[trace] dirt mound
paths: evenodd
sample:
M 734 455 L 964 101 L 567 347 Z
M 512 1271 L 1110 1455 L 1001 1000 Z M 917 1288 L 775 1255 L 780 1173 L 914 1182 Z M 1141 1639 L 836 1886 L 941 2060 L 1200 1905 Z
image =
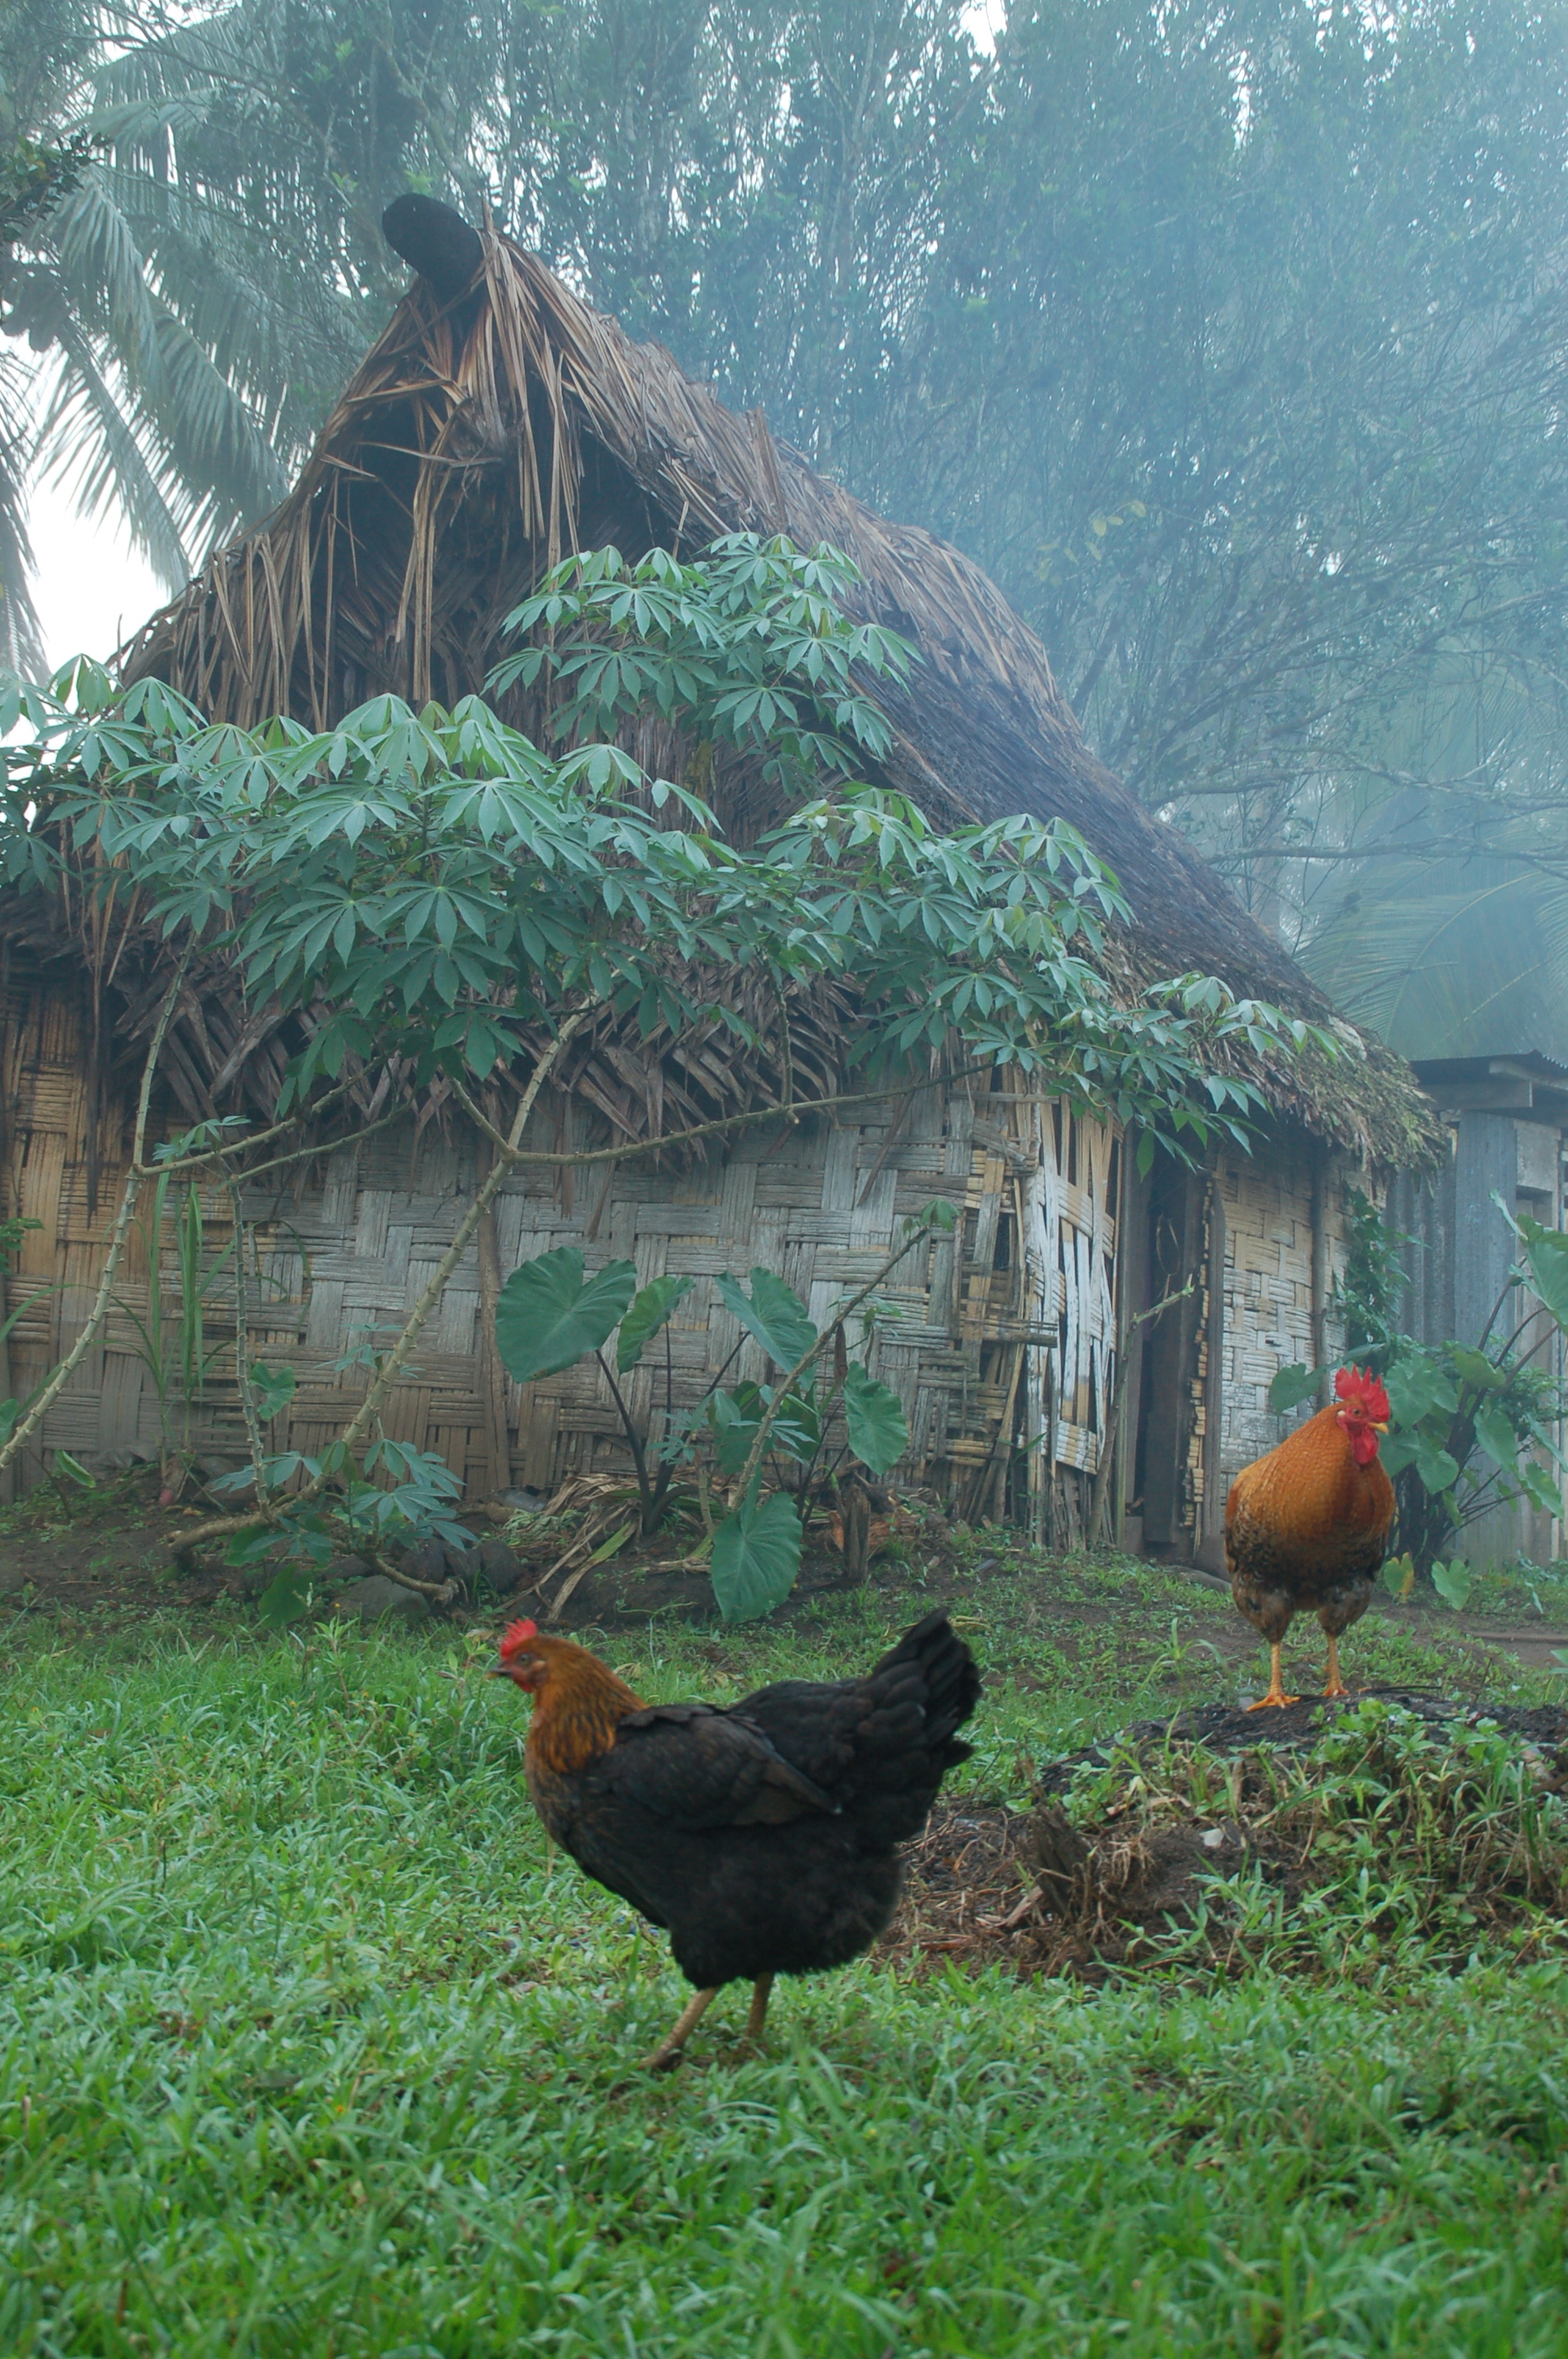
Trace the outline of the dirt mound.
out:
M 1131 1728 L 1111 1746 L 1091 1748 L 1045 1773 L 1033 1810 L 941 1807 L 906 1856 L 906 1893 L 881 1954 L 916 1969 L 948 1960 L 1098 1981 L 1119 1969 L 1162 1966 L 1233 1973 L 1266 1951 L 1277 1964 L 1309 1974 L 1371 1972 L 1405 1939 L 1459 1964 L 1487 1937 L 1507 1938 L 1515 1955 L 1568 1940 L 1568 1711 L 1479 1712 L 1444 1699 L 1388 1690 L 1339 1714 L 1303 1705 L 1259 1720 L 1218 1706 Z M 1204 1744 L 1184 1731 L 1212 1731 Z
M 1197 1745 L 1222 1756 L 1250 1753 L 1264 1747 L 1305 1754 L 1368 1701 L 1400 1709 L 1435 1736 L 1453 1729 L 1491 1723 L 1506 1733 L 1554 1750 L 1568 1745 L 1568 1705 L 1519 1708 L 1476 1704 L 1400 1687 L 1375 1684 L 1335 1702 L 1320 1697 L 1302 1698 L 1290 1706 L 1259 1712 L 1219 1703 L 1182 1710 L 1169 1720 L 1136 1722 L 1113 1739 L 1063 1756 L 1042 1770 L 1037 1790 L 1043 1795 L 1064 1793 L 1084 1767 L 1108 1767 L 1114 1760 L 1169 1745 Z

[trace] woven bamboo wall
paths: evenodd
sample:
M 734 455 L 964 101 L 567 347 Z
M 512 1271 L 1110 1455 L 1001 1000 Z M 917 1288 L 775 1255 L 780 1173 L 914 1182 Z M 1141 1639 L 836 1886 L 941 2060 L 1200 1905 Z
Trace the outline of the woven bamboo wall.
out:
M 1047 1441 L 1067 1483 L 1095 1473 L 1114 1369 L 1120 1143 L 1116 1132 L 1016 1090 L 924 1087 L 872 1108 L 855 1125 L 771 1125 L 747 1135 L 724 1161 L 682 1173 L 638 1162 L 516 1178 L 452 1281 L 385 1416 L 390 1436 L 439 1452 L 480 1495 L 513 1482 L 546 1489 L 568 1472 L 625 1465 L 613 1405 L 592 1363 L 522 1389 L 500 1379 L 487 1342 L 494 1285 L 521 1261 L 560 1244 L 579 1244 L 589 1263 L 632 1257 L 641 1284 L 667 1270 L 697 1277 L 668 1332 L 676 1406 L 694 1399 L 739 1345 L 728 1381 L 764 1374 L 760 1355 L 703 1279 L 762 1264 L 785 1277 L 821 1322 L 838 1300 L 872 1276 L 911 1214 L 941 1195 L 963 1213 L 956 1232 L 921 1244 L 882 1289 L 898 1320 L 880 1331 L 874 1365 L 903 1397 L 912 1436 L 902 1480 L 935 1485 L 968 1516 L 1040 1510 Z M 450 1135 L 409 1125 L 343 1147 L 246 1195 L 248 1321 L 254 1356 L 297 1371 L 296 1400 L 267 1437 L 272 1448 L 317 1451 L 341 1429 L 366 1381 L 362 1368 L 337 1364 L 359 1345 L 402 1324 L 472 1198 L 488 1148 L 464 1127 Z M 70 1005 L 35 984 L 13 986 L 5 1034 L 5 1208 L 42 1221 L 6 1282 L 6 1305 L 30 1304 L 11 1337 L 9 1389 L 22 1395 L 42 1381 L 79 1329 L 101 1267 L 128 1145 L 123 1107 L 100 1127 L 97 1204 L 89 1211 L 81 1019 Z M 200 1350 L 207 1367 L 189 1426 L 178 1380 L 160 1392 L 148 1348 L 151 1190 L 106 1332 L 46 1421 L 39 1445 L 108 1462 L 157 1452 L 161 1436 L 233 1463 L 243 1454 L 232 1360 L 233 1282 L 229 1206 L 222 1190 L 199 1193 L 206 1277 Z M 544 1103 L 526 1145 L 545 1152 L 599 1143 L 584 1108 Z M 170 1357 L 178 1357 L 181 1300 L 173 1278 L 172 1190 L 161 1245 L 163 1323 Z M 645 1415 L 664 1366 L 662 1350 L 630 1379 L 633 1409 Z
M 1313 1219 L 1314 1149 L 1308 1141 L 1271 1140 L 1246 1162 L 1227 1157 L 1219 1170 L 1219 1197 L 1224 1221 L 1224 1298 L 1222 1330 L 1221 1424 L 1217 1459 L 1220 1506 L 1237 1471 L 1277 1444 L 1283 1428 L 1268 1406 L 1268 1387 L 1281 1366 L 1318 1364 L 1314 1323 Z M 1325 1247 L 1322 1352 L 1336 1360 L 1342 1345 L 1343 1328 L 1330 1298 L 1345 1272 L 1346 1254 L 1343 1183 L 1348 1167 L 1327 1166 L 1319 1180 Z M 1194 1469 L 1199 1517 L 1202 1514 L 1207 1412 L 1207 1342 L 1200 1351 L 1198 1429 Z M 1368 1174 L 1350 1173 L 1358 1185 L 1371 1187 Z

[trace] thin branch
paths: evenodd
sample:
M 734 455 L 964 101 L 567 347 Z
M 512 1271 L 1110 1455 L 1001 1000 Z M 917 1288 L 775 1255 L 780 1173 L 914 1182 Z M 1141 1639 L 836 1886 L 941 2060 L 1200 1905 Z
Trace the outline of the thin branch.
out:
M 766 1449 L 773 1425 L 797 1381 L 843 1328 L 862 1301 L 874 1293 L 892 1269 L 932 1232 L 929 1220 L 923 1220 L 869 1280 L 843 1307 L 773 1390 L 773 1397 L 766 1408 L 741 1473 L 736 1495 L 743 1506 Z
M 142 1176 L 175 1176 L 210 1167 L 213 1161 L 246 1153 L 315 1115 L 354 1086 L 348 1081 L 311 1105 L 247 1138 L 215 1143 L 200 1152 L 161 1162 L 152 1169 L 144 1170 Z M 306 1149 L 304 1154 L 324 1150 Z M 247 1178 L 254 1175 L 248 1172 L 240 1176 Z
M 611 1163 L 693 1143 L 765 1122 L 779 1120 L 794 1123 L 817 1112 L 829 1112 L 842 1107 L 880 1103 L 911 1094 L 910 1082 L 877 1091 L 837 1094 L 726 1116 L 687 1130 L 629 1143 L 616 1147 L 566 1154 L 515 1150 L 464 1089 L 449 1072 L 448 1079 L 459 1102 L 487 1137 L 517 1167 L 557 1169 Z M 992 1069 L 986 1063 L 957 1068 L 941 1077 L 946 1082 L 959 1081 Z
M 510 1137 L 500 1141 L 503 1148 L 406 1322 L 391 1352 L 386 1355 L 352 1420 L 340 1438 L 333 1453 L 339 1463 L 347 1461 L 373 1424 L 479 1225 L 507 1178 L 516 1147 L 543 1084 L 576 1033 L 600 1007 L 596 1001 L 569 1016 L 536 1065 L 516 1114 Z M 206 1541 L 277 1521 L 280 1508 L 260 1503 L 252 1514 L 212 1519 L 169 1541 L 176 1558 L 187 1559 Z M 289 1506 L 296 1507 L 319 1498 L 330 1477 L 325 1469 L 290 1497 Z

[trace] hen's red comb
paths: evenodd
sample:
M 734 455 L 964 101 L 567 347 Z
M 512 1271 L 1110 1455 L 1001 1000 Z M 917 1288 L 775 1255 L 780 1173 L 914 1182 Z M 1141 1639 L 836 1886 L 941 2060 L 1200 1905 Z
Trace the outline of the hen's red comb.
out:
M 1336 1375 L 1335 1387 L 1336 1397 L 1351 1406 L 1370 1423 L 1388 1423 L 1390 1418 L 1390 1406 L 1386 1389 L 1380 1379 L 1370 1372 L 1351 1367 L 1340 1369 Z
M 537 1636 L 536 1625 L 532 1619 L 519 1619 L 508 1626 L 501 1640 L 500 1654 L 503 1663 L 511 1660 Z

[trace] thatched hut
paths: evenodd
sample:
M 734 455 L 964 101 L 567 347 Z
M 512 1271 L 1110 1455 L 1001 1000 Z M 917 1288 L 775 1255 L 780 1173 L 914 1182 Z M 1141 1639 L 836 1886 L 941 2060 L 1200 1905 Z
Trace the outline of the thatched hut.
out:
M 1001 1073 L 989 1087 L 912 1076 L 908 1093 L 834 1125 L 762 1125 L 713 1161 L 679 1164 L 651 1150 L 662 1133 L 738 1105 L 776 1105 L 784 1084 L 763 1053 L 586 1034 L 528 1140 L 556 1152 L 609 1138 L 648 1140 L 649 1155 L 575 1187 L 569 1171 L 513 1183 L 394 1400 L 390 1431 L 441 1451 L 479 1492 L 620 1462 L 613 1410 L 591 1365 L 517 1393 L 501 1379 L 485 1316 L 503 1272 L 544 1246 L 577 1240 L 589 1256 L 633 1256 L 642 1277 L 771 1265 L 818 1310 L 875 1266 L 903 1215 L 941 1192 L 963 1208 L 962 1224 L 895 1281 L 903 1320 L 877 1346 L 911 1416 L 910 1479 L 941 1486 L 967 1513 L 1056 1514 L 1073 1530 L 1118 1422 L 1117 1518 L 1132 1542 L 1184 1554 L 1214 1534 L 1229 1471 L 1276 1434 L 1264 1395 L 1278 1364 L 1324 1356 L 1340 1245 L 1338 1169 L 1401 1167 L 1429 1151 L 1430 1116 L 1400 1062 L 1342 1024 L 1339 1059 L 1256 1072 L 1273 1125 L 1256 1154 L 1140 1180 L 1117 1126 L 1047 1102 Z M 845 549 L 860 571 L 865 614 L 897 627 L 920 651 L 907 683 L 874 687 L 893 732 L 882 775 L 944 822 L 1022 811 L 1065 817 L 1115 868 L 1137 918 L 1118 954 L 1146 974 L 1197 969 L 1325 1023 L 1333 1010 L 1176 832 L 1152 820 L 1087 748 L 1038 641 L 975 565 L 919 528 L 888 525 L 771 437 L 761 410 L 736 417 L 656 344 L 637 345 L 511 241 L 403 200 L 401 245 L 422 271 L 333 412 L 294 491 L 270 520 L 229 546 L 129 647 L 126 677 L 162 677 L 215 716 L 247 723 L 278 709 L 321 726 L 378 691 L 449 702 L 478 687 L 498 655 L 501 619 L 565 551 L 604 544 L 692 551 L 722 531 L 754 527 Z M 17 903 L 5 912 L 4 1209 L 43 1221 L 10 1288 L 41 1292 L 10 1338 L 11 1389 L 36 1382 L 78 1320 L 126 1149 L 125 1079 L 150 1023 L 157 979 L 114 942 L 52 940 Z M 308 1451 L 337 1429 L 362 1375 L 336 1367 L 352 1331 L 396 1321 L 449 1236 L 485 1147 L 459 1119 L 428 1108 L 367 1138 L 348 1137 L 253 1211 L 265 1257 L 264 1349 L 300 1371 L 287 1443 Z M 284 1052 L 272 1018 L 193 974 L 164 1059 L 173 1115 L 269 1107 Z M 147 1350 L 146 1267 L 42 1438 L 83 1456 L 157 1448 L 159 1400 Z M 673 1332 L 679 1382 L 691 1389 L 738 1340 L 717 1296 L 699 1285 Z M 820 996 L 790 1011 L 795 1071 L 827 1087 L 838 1073 L 837 1010 Z M 202 1445 L 232 1449 L 235 1403 L 217 1364 L 200 1408 Z M 725 823 L 745 831 L 747 780 L 714 784 Z M 1158 1321 L 1138 1315 L 1191 1277 L 1195 1288 Z M 225 1217 L 218 1196 L 202 1206 L 211 1242 Z

